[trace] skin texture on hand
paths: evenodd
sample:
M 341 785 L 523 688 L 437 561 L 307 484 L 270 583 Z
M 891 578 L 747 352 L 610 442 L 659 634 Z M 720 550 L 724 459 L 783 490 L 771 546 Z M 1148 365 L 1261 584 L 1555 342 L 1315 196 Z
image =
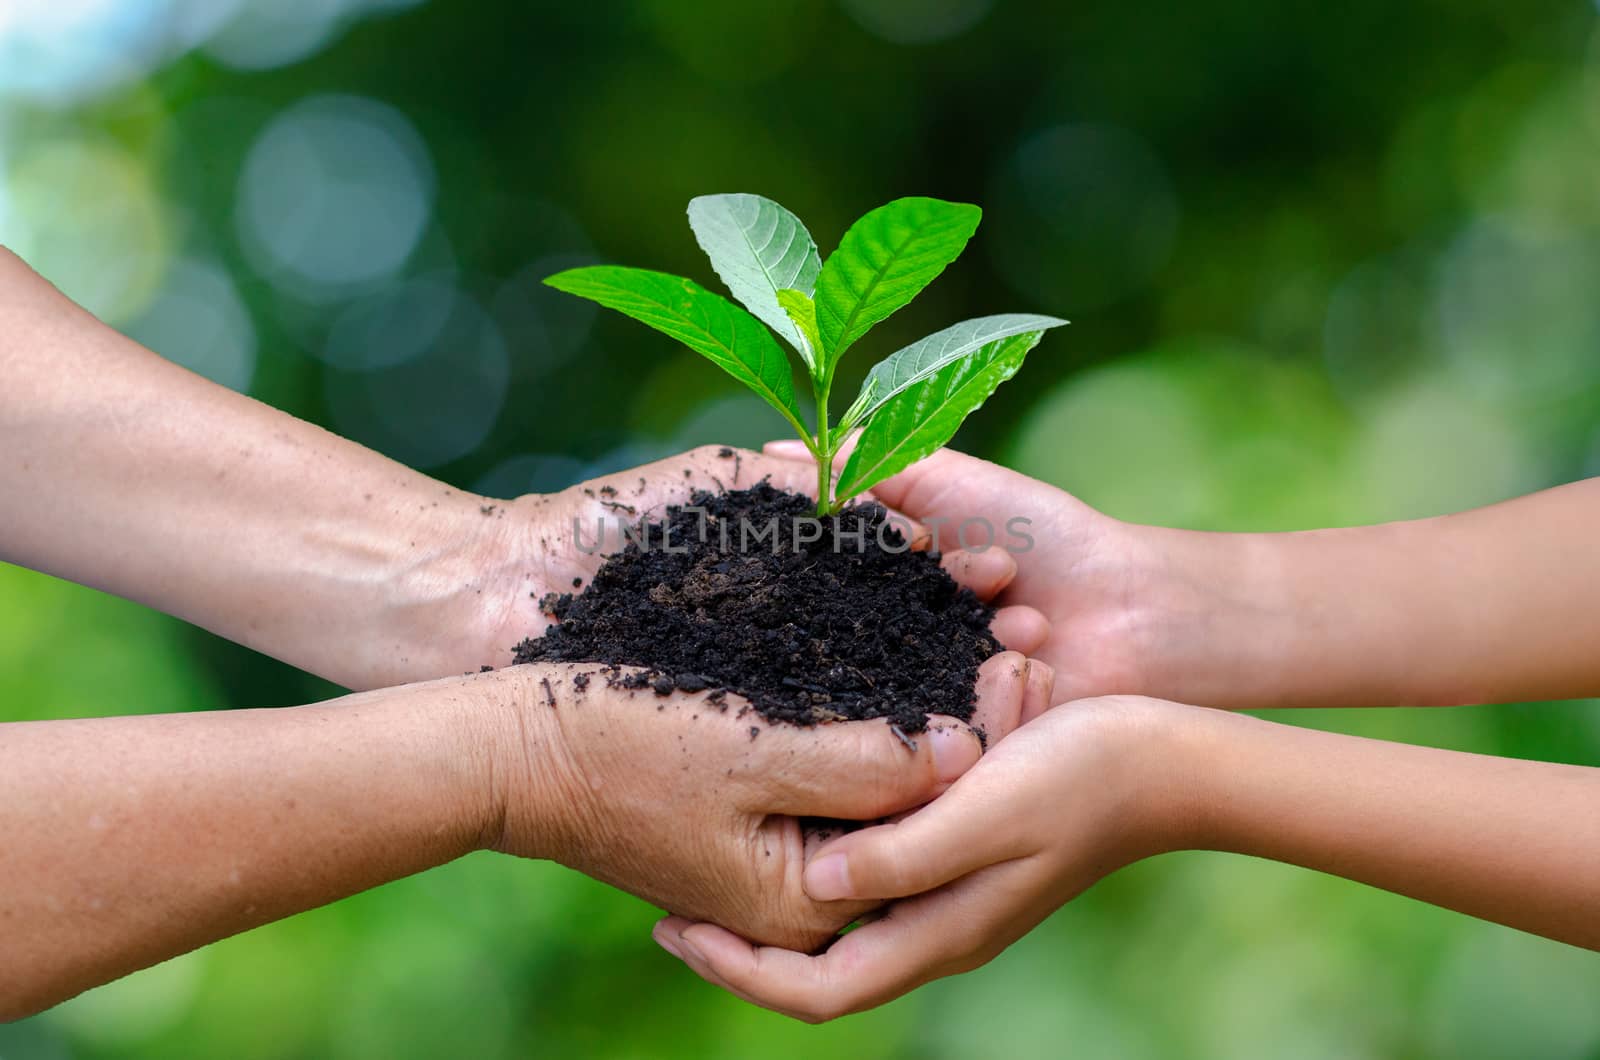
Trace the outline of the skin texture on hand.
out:
M 1138 697 L 1108 697 L 1061 705 L 1014 731 L 934 803 L 902 819 L 836 839 L 816 852 L 803 877 L 807 892 L 819 900 L 902 899 L 818 956 L 755 945 L 715 925 L 671 917 L 656 927 L 657 940 L 709 981 L 758 1004 L 813 1022 L 873 1007 L 930 980 L 983 965 L 1066 901 L 1122 865 L 1161 852 L 1192 848 L 1231 851 L 1313 868 L 1570 943 L 1600 948 L 1600 769 L 1450 752 L 1297 728 L 1215 710 Z

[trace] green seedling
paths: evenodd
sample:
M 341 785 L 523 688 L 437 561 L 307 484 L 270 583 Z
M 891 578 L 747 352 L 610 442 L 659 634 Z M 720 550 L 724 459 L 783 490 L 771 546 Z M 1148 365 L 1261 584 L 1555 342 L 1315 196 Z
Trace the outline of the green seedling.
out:
M 688 205 L 689 224 L 715 270 L 743 308 L 683 277 L 636 268 L 600 266 L 571 269 L 546 278 L 546 284 L 619 311 L 666 334 L 711 360 L 768 402 L 790 423 L 818 462 L 818 514 L 834 514 L 847 500 L 935 451 L 952 437 L 961 423 L 1015 372 L 1046 330 L 1068 322 L 1053 317 L 1027 314 L 992 315 L 955 324 L 894 353 L 870 369 L 859 393 L 836 424 L 830 422 L 830 394 L 840 357 L 873 326 L 907 304 L 960 254 L 982 218 L 979 207 L 919 197 L 897 199 L 859 218 L 824 263 L 804 225 L 780 204 L 753 194 L 699 196 Z M 796 350 L 808 374 L 816 405 L 816 430 L 806 428 L 795 395 L 792 368 L 772 331 Z M 848 433 L 859 428 L 862 433 L 834 483 L 833 461 Z

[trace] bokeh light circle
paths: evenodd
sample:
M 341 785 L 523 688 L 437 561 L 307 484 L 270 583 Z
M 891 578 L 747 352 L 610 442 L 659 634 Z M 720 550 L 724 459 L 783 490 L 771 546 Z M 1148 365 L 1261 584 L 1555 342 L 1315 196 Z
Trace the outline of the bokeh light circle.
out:
M 141 974 L 120 979 L 80 994 L 50 1012 L 49 1021 L 70 1028 L 75 1035 L 102 1048 L 117 1050 L 151 1039 L 180 1024 L 198 1002 L 204 986 L 211 953 L 204 949 L 188 953 L 145 970 Z
M 251 71 L 268 69 L 305 59 L 329 43 L 340 27 L 346 5 L 339 0 L 260 0 L 246 4 L 215 32 L 204 48 L 207 55 L 224 65 L 235 69 Z
M 1324 362 L 1330 378 L 1343 397 L 1357 401 L 1371 397 L 1408 378 L 1428 360 L 1432 333 L 1428 326 L 1432 292 L 1433 256 L 1420 252 L 1401 251 L 1362 263 L 1348 273 L 1334 288 L 1328 300 L 1322 332 Z
M 321 349 L 313 349 L 326 363 L 346 371 L 359 372 L 395 366 L 417 358 L 436 346 L 459 307 L 460 296 L 450 279 L 441 275 L 428 275 L 393 285 L 352 304 L 335 320 Z
M 1141 522 L 1206 529 L 1292 528 L 1338 521 L 1344 495 L 1340 459 L 1351 427 L 1330 388 L 1301 364 L 1280 360 L 1225 342 L 1193 341 L 1164 346 L 1087 371 L 1046 392 L 1020 427 L 1010 461 L 1020 470 L 1066 489 L 1114 517 Z
M 548 493 L 560 491 L 582 480 L 585 462 L 566 454 L 531 453 L 506 458 L 472 484 L 473 491 L 489 497 L 510 499 L 531 493 Z
M 1592 1002 L 1600 992 L 1600 966 L 1590 954 L 1574 947 L 1552 945 L 1545 940 L 1498 925 L 1469 920 L 1461 925 L 1457 940 L 1443 955 L 1440 967 L 1419 1007 L 1418 1020 L 1424 1054 L 1471 1060 L 1493 1060 L 1510 1055 L 1577 1060 L 1593 1056 L 1600 1039 L 1600 1007 Z
M 308 300 L 326 300 L 395 275 L 416 248 L 430 219 L 436 181 L 425 145 L 405 117 L 394 109 L 371 99 L 349 96 L 320 96 L 307 99 L 280 113 L 250 147 L 239 183 L 237 225 L 241 241 L 256 268 L 274 284 Z
M 1466 228 L 1446 251 L 1438 271 L 1435 311 L 1440 340 L 1449 364 L 1476 394 L 1491 400 L 1536 401 L 1560 398 L 1590 380 L 1600 353 L 1600 245 L 1590 238 L 1553 233 L 1489 217 Z
M 1553 234 L 1567 234 L 1586 228 L 1591 239 L 1600 233 L 1600 180 L 1595 179 L 1593 160 L 1600 155 L 1600 73 L 1548 93 L 1522 116 L 1511 146 L 1501 164 L 1473 190 L 1479 213 L 1511 215 L 1520 223 Z
M 402 462 L 418 467 L 435 467 L 471 453 L 488 437 L 504 404 L 510 380 L 509 355 L 504 341 L 490 316 L 469 297 L 457 293 L 434 333 L 400 362 L 378 351 L 363 356 L 352 330 L 358 325 L 343 320 L 333 333 L 341 336 L 340 362 L 363 366 L 363 370 L 328 367 L 325 378 L 325 394 L 337 430 Z M 366 343 L 375 350 L 395 334 L 397 317 L 358 306 L 350 312 L 368 327 Z
M 25 0 L 0 2 L 0 100 L 9 95 L 53 105 L 68 105 L 139 79 L 159 63 L 167 47 L 167 27 L 173 19 L 172 0 Z
M 1434 516 L 1505 500 L 1537 487 L 1542 472 L 1516 421 L 1496 408 L 1449 385 L 1448 380 L 1433 378 L 1391 391 L 1369 409 L 1349 455 L 1350 506 L 1343 521 L 1365 523 Z
M 544 284 L 546 278 L 564 269 L 593 263 L 592 255 L 572 254 L 542 258 L 519 270 L 500 285 L 491 302 L 491 309 L 513 352 L 516 375 L 520 378 L 541 376 L 571 359 L 584 346 L 599 311 L 594 303 L 562 293 Z
M 1 238 L 22 258 L 74 300 L 107 322 L 119 324 L 141 312 L 158 289 L 168 262 L 169 240 L 165 211 L 145 169 L 130 154 L 110 141 L 63 138 L 50 140 L 20 151 L 9 175 L 10 201 Z
M 579 473 L 580 481 L 624 471 L 674 455 L 678 452 L 670 443 L 648 438 L 635 438 L 616 447 L 587 462 Z
M 768 441 L 791 436 L 791 428 L 761 399 L 746 393 L 730 393 L 698 405 L 680 424 L 673 435 L 672 448 L 676 451 L 712 444 L 737 446 L 757 450 Z
M 140 316 L 128 325 L 125 333 L 157 353 L 224 386 L 243 392 L 248 390 L 255 371 L 258 339 L 252 319 L 227 272 L 215 263 L 186 259 L 174 263 L 168 270 L 159 291 Z

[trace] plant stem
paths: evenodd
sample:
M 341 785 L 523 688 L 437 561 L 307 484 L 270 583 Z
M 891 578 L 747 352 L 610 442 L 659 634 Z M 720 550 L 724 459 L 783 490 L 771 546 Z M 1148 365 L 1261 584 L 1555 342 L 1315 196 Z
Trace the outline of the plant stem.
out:
M 818 517 L 827 515 L 831 506 L 831 499 L 829 495 L 831 491 L 831 453 L 824 451 L 818 458 L 818 498 L 817 513 Z
M 828 515 L 832 507 L 832 469 L 833 447 L 829 419 L 829 393 L 831 389 L 831 377 L 813 381 L 817 410 L 817 435 L 814 450 L 818 465 L 817 516 Z

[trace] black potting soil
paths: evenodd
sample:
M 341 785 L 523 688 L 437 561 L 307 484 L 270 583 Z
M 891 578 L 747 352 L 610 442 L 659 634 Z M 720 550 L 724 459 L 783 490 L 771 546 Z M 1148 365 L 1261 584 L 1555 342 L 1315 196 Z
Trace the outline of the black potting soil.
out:
M 590 662 L 644 668 L 644 672 L 604 670 L 607 679 L 658 692 L 721 690 L 744 697 L 769 720 L 808 725 L 826 721 L 886 717 L 905 734 L 923 731 L 929 713 L 971 718 L 977 667 L 1001 648 L 989 632 L 992 610 L 947 575 L 930 552 L 910 550 L 881 505 L 853 506 L 835 517 L 815 519 L 811 500 L 761 483 L 747 490 L 696 494 L 692 506 L 668 508 L 663 519 L 646 522 L 580 592 L 548 596 L 542 603 L 558 624 L 516 648 L 516 661 Z

